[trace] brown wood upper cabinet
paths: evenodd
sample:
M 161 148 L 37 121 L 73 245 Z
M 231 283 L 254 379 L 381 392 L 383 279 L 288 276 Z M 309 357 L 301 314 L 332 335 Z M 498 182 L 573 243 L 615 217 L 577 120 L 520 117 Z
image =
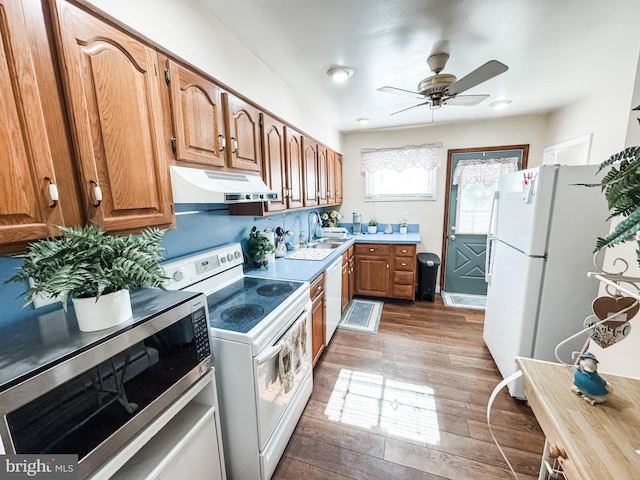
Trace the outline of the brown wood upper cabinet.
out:
M 29 37 L 21 0 L 0 0 L 0 8 L 4 14 L 0 16 L 0 30 L 3 54 L 0 58 L 0 113 L 2 117 L 0 124 L 0 156 L 2 160 L 2 171 L 0 175 L 0 245 L 26 241 L 57 234 L 49 224 L 64 225 L 62 210 L 64 204 L 58 201 L 57 180 L 46 128 L 45 117 L 34 64 L 29 46 Z
M 177 162 L 193 163 L 205 166 L 221 168 L 225 167 L 226 148 L 221 89 L 210 80 L 194 71 L 160 54 L 160 64 L 164 66 L 164 77 L 169 89 L 169 93 L 172 127 L 170 138 Z
M 318 145 L 317 152 L 317 189 L 318 205 L 326 205 L 329 203 L 328 190 L 328 149 L 322 145 Z
M 301 208 L 304 204 L 304 185 L 303 166 L 302 135 L 293 129 L 285 126 L 285 139 L 286 145 L 285 154 L 287 182 L 287 204 L 289 209 Z
M 288 209 L 287 198 L 288 192 L 286 170 L 286 150 L 285 127 L 283 123 L 266 114 L 263 114 L 262 125 L 263 123 L 263 148 L 264 162 L 262 172 L 262 177 L 265 182 L 271 189 L 279 194 L 280 198 L 275 201 L 266 202 L 266 208 L 268 212 L 282 211 Z
M 335 200 L 336 204 L 343 204 L 343 186 L 342 155 L 335 153 L 334 158 L 334 180 Z
M 262 155 L 260 127 L 260 111 L 249 103 L 229 93 L 222 93 L 225 110 L 227 141 L 227 150 L 228 166 L 232 168 L 249 171 L 260 172 L 262 163 Z
M 304 206 L 306 207 L 318 205 L 318 178 L 317 155 L 317 144 L 313 141 L 304 136 L 302 138 L 302 155 L 303 165 L 304 187 Z
M 89 218 L 108 230 L 133 230 L 148 226 L 170 225 L 173 218 L 168 162 L 162 151 L 163 115 L 158 78 L 157 51 L 138 39 L 66 1 L 59 0 L 53 3 L 54 30 L 62 64 L 61 72 L 65 90 L 71 130 L 80 176 L 80 187 Z

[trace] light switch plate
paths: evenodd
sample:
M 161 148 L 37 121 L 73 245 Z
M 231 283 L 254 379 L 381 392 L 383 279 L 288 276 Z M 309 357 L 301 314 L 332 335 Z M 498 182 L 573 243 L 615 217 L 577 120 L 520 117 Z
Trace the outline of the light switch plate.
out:
M 34 308 L 40 308 L 57 302 L 61 302 L 60 297 L 52 297 L 42 294 L 40 294 L 34 298 L 33 303 Z M 33 284 L 33 280 L 29 277 L 29 284 L 32 288 Z
M 403 219 L 404 221 L 408 221 L 409 219 L 409 212 L 407 211 L 403 211 Z

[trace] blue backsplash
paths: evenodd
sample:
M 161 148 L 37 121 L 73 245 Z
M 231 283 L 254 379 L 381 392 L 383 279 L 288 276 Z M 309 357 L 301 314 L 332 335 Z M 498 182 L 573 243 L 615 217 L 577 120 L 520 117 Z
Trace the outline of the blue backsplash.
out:
M 251 227 L 257 226 L 259 230 L 269 229 L 274 230 L 279 226 L 294 233 L 293 237 L 286 240 L 296 242 L 301 231 L 308 235 L 308 220 L 310 212 L 319 210 L 308 210 L 272 215 L 268 217 L 238 216 L 230 216 L 226 207 L 204 211 L 197 205 L 180 205 L 176 219 L 176 228 L 167 232 L 163 240 L 163 245 L 166 250 L 165 257 L 168 260 L 202 250 L 233 242 L 241 242 L 244 251 Z M 23 295 L 28 287 L 27 283 L 6 282 L 9 278 L 15 274 L 23 261 L 7 257 L 0 257 L 0 303 L 2 310 L 0 317 L 0 326 L 19 321 L 36 314 L 43 314 L 60 308 L 59 303 L 38 309 L 35 313 L 32 306 L 22 308 L 24 302 Z

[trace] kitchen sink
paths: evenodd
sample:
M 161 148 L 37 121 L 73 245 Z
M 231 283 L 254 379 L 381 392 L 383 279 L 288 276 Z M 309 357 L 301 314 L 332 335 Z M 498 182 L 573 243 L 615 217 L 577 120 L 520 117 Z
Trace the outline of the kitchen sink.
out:
M 346 238 L 336 238 L 325 237 L 321 238 L 314 240 L 319 243 L 338 243 L 340 244 L 348 241 L 350 239 Z
M 334 249 L 341 246 L 343 244 L 340 242 L 332 242 L 330 243 L 326 241 L 319 241 L 315 242 L 312 242 L 307 244 L 304 248 L 325 249 Z

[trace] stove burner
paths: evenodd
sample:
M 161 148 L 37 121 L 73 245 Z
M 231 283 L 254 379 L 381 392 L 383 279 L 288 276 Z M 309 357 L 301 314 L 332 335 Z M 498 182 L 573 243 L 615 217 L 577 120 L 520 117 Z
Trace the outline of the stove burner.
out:
M 267 297 L 275 297 L 283 295 L 289 293 L 294 289 L 290 284 L 271 283 L 259 287 L 256 291 L 259 295 Z
M 224 310 L 221 314 L 222 321 L 231 323 L 249 321 L 253 320 L 259 317 L 264 313 L 264 309 L 262 306 L 253 304 L 245 304 Z

